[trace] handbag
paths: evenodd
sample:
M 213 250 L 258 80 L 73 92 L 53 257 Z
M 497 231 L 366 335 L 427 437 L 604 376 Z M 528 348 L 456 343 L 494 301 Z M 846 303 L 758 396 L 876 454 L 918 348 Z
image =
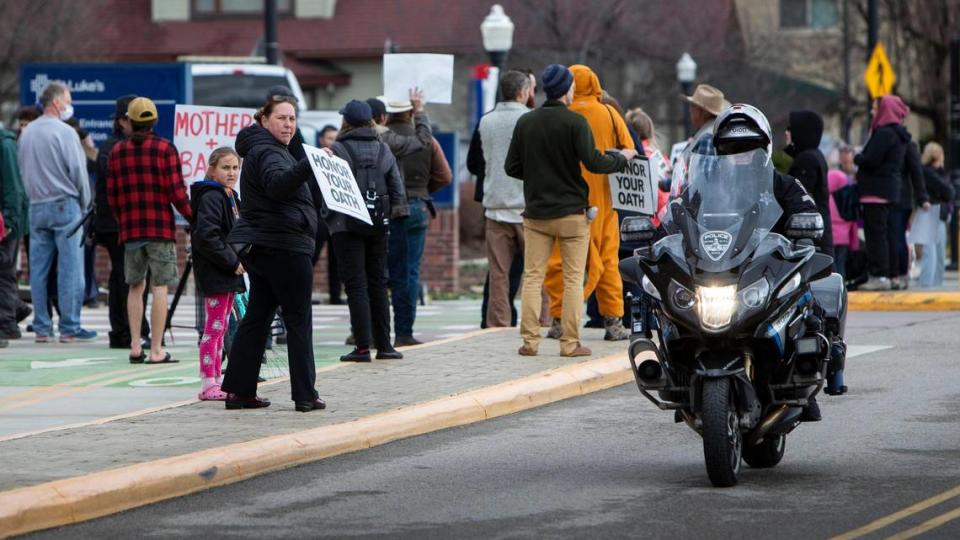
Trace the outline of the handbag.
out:
M 851 183 L 832 193 L 836 207 L 841 218 L 847 221 L 858 221 L 860 218 L 860 197 L 858 185 Z

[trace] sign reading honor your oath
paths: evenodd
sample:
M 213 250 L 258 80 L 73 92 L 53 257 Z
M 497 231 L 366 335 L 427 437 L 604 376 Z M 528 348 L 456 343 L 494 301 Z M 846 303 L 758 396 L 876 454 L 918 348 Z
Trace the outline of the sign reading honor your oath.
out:
M 650 161 L 644 157 L 639 157 L 628 161 L 627 167 L 622 173 L 615 173 L 608 176 L 613 205 L 615 209 L 646 215 L 655 215 L 657 202 L 656 191 L 650 169 Z
M 303 146 L 326 205 L 330 210 L 348 215 L 371 225 L 373 224 L 361 192 L 350 169 L 348 162 L 338 157 L 329 155 L 324 151 L 316 147 L 305 144 Z
M 253 123 L 254 109 L 186 105 L 176 104 L 175 109 L 174 132 L 173 142 L 179 152 L 184 181 L 188 185 L 205 178 L 210 152 L 220 147 L 233 147 L 239 131 Z

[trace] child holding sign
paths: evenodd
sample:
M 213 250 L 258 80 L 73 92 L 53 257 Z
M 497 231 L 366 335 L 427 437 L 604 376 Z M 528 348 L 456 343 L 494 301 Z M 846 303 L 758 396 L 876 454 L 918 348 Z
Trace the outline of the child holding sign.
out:
M 240 161 L 236 152 L 230 147 L 221 147 L 211 152 L 206 178 L 191 185 L 191 202 L 195 223 L 191 235 L 197 287 L 203 295 L 206 322 L 200 344 L 200 366 L 202 385 L 198 399 L 208 401 L 224 401 L 227 396 L 221 389 L 222 377 L 221 368 L 224 339 L 235 294 L 246 289 L 243 277 L 244 269 L 237 255 L 227 242 L 227 236 L 233 227 L 238 216 L 238 198 L 234 190 L 239 175 Z

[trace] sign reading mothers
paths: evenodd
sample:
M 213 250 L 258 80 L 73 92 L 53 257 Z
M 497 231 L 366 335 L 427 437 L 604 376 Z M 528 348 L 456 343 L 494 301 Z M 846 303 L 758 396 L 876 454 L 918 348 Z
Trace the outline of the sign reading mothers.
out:
M 205 178 L 209 155 L 216 149 L 225 146 L 233 148 L 237 134 L 241 129 L 252 124 L 255 111 L 251 109 L 185 105 L 178 104 L 175 108 L 174 129 L 173 141 L 179 152 L 184 180 L 187 185 Z
M 654 215 L 656 211 L 657 198 L 654 184 L 651 173 L 649 159 L 641 157 L 628 161 L 627 168 L 622 172 L 608 175 L 610 191 L 613 201 L 613 207 L 618 210 L 622 210 L 647 215 Z
M 313 146 L 305 144 L 303 146 L 326 205 L 331 210 L 353 217 L 371 225 L 373 224 L 365 204 L 363 196 L 350 169 L 348 162 L 338 157 L 328 155 L 325 151 Z

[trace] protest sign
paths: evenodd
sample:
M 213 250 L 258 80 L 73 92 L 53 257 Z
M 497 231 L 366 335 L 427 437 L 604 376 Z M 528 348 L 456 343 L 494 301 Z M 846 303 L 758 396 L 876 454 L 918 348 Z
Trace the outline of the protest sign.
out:
M 252 124 L 255 111 L 251 109 L 185 105 L 177 104 L 175 108 L 174 133 L 173 141 L 180 154 L 181 168 L 185 183 L 189 185 L 205 177 L 209 156 L 212 151 L 222 146 L 233 147 L 237 135 L 241 129 Z
M 610 191 L 614 209 L 622 210 L 645 215 L 655 215 L 657 207 L 656 187 L 651 176 L 649 159 L 641 157 L 628 161 L 627 168 L 622 172 L 608 175 Z
M 338 157 L 329 155 L 321 149 L 305 144 L 303 146 L 326 205 L 330 210 L 348 215 L 371 225 L 373 224 L 363 196 L 350 169 L 348 162 Z
M 452 104 L 453 72 L 454 56 L 441 54 L 384 54 L 383 60 L 384 95 L 388 101 L 404 101 L 409 99 L 409 89 L 416 87 L 424 91 L 424 101 L 445 104 Z

